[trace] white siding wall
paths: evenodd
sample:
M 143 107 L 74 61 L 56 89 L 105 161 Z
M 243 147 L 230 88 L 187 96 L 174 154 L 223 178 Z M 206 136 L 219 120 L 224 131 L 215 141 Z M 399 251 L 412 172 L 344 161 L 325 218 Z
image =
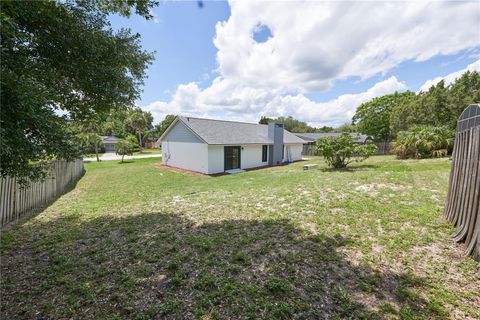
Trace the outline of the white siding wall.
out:
M 259 167 L 268 165 L 268 157 L 266 162 L 262 162 L 262 145 L 244 145 L 241 154 L 241 168 L 244 169 Z
M 268 165 L 268 158 L 266 162 L 262 162 L 262 145 L 243 145 L 241 151 L 241 168 L 246 169 L 264 166 Z M 224 145 L 209 145 L 208 148 L 208 170 L 209 174 L 212 174 L 224 172 Z
M 209 145 L 208 148 L 208 173 L 211 174 L 219 173 L 224 172 L 224 146 L 222 145 Z
M 162 142 L 162 161 L 164 165 L 186 169 L 203 173 L 208 173 L 208 145 L 205 143 L 192 132 L 183 123 L 178 122 L 170 131 Z
M 285 144 L 284 147 L 284 161 L 289 160 L 294 161 L 298 161 L 302 159 L 302 155 L 301 155 L 303 148 L 303 144 Z M 291 149 L 290 150 L 290 159 L 287 159 L 287 148 Z

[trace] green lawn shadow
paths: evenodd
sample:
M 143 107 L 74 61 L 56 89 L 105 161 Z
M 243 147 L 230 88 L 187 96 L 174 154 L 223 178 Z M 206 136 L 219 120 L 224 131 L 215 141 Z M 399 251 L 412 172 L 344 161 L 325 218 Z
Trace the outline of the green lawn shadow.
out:
M 2 318 L 39 318 L 80 317 L 89 318 L 108 317 L 131 318 L 199 318 L 206 315 L 215 318 L 236 318 L 377 319 L 398 314 L 398 309 L 391 302 L 397 304 L 412 316 L 421 317 L 430 303 L 412 293 L 411 288 L 423 286 L 424 281 L 407 273 L 381 272 L 351 261 L 343 252 L 353 241 L 336 233 L 330 236 L 309 234 L 299 229 L 288 219 L 262 220 L 228 220 L 199 224 L 173 213 L 151 212 L 125 217 L 107 215 L 91 219 L 78 214 L 72 214 L 57 220 L 21 226 L 25 232 L 37 236 L 19 246 L 7 233 L 2 239 Z M 374 308 L 372 301 L 382 301 L 382 309 Z
M 121 161 L 118 162 L 118 164 L 126 164 L 135 163 L 135 161 L 133 160 L 123 160 L 123 162 Z

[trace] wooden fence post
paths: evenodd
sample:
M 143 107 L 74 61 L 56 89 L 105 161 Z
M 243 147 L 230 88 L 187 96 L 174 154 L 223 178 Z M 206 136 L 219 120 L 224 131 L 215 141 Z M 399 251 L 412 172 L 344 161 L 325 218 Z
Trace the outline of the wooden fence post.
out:
M 465 241 L 466 255 L 472 255 L 474 259 L 480 261 L 480 104 L 474 104 L 466 108 L 463 112 L 458 121 L 450 176 L 449 181 L 449 185 L 445 207 L 445 216 L 448 221 L 458 228 L 453 237 L 458 242 Z

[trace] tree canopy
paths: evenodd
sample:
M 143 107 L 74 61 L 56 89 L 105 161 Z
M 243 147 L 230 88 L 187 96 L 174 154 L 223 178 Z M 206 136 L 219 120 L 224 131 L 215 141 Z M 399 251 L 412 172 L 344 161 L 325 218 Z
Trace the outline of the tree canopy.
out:
M 415 93 L 409 91 L 391 94 L 372 99 L 358 107 L 352 121 L 357 125 L 360 132 L 369 134 L 380 140 L 387 140 L 398 135 L 399 132 L 408 130 L 414 126 L 432 126 L 436 127 L 445 126 L 453 131 L 456 127 L 457 120 L 461 113 L 469 104 L 480 102 L 480 73 L 475 71 L 465 73 L 448 86 L 442 81 L 431 87 L 428 91 Z
M 129 115 L 128 122 L 130 126 L 130 127 L 134 129 L 138 135 L 139 147 L 141 150 L 142 146 L 142 132 L 146 130 L 148 126 L 147 120 L 144 114 L 141 110 L 137 110 L 133 112 Z
M 403 93 L 395 93 L 379 97 L 362 104 L 358 107 L 352 121 L 358 128 L 358 131 L 372 136 L 378 140 L 389 140 L 392 134 L 390 122 L 390 118 L 392 111 L 395 107 L 404 103 L 416 95 L 412 92 L 408 91 Z
M 290 116 L 286 117 L 270 118 L 268 117 L 262 116 L 259 122 L 259 124 L 267 124 L 271 122 L 279 123 L 283 123 L 286 130 L 292 132 L 304 133 L 307 132 L 315 132 L 318 130 L 315 128 L 310 126 L 305 122 L 295 119 L 294 118 Z
M 132 34 L 127 28 L 114 33 L 108 22 L 107 15 L 114 12 L 128 17 L 133 11 L 149 19 L 149 9 L 157 1 L 142 0 L 86 1 L 82 0 L 52 1 L 5 1 L 0 2 L 1 36 L 1 115 L 0 124 L 1 176 L 14 175 L 21 179 L 31 179 L 40 178 L 44 172 L 41 163 L 49 159 L 71 159 L 78 156 L 74 135 L 69 128 L 70 121 L 87 119 L 99 114 L 107 114 L 113 109 L 120 109 L 133 104 L 139 96 L 147 65 L 153 60 L 153 55 L 141 49 L 139 34 Z
M 166 115 L 164 119 L 160 124 L 156 125 L 156 129 L 158 137 L 160 137 L 166 130 L 175 119 L 176 117 L 176 115 L 170 114 L 168 115 Z

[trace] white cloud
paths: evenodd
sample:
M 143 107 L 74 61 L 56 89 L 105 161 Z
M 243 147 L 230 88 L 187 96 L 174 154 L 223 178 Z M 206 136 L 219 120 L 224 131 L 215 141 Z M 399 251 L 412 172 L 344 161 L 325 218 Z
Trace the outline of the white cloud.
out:
M 437 77 L 433 79 L 427 81 L 420 87 L 419 92 L 426 91 L 427 91 L 433 86 L 440 82 L 442 80 L 444 80 L 446 86 L 452 83 L 463 74 L 468 71 L 476 71 L 480 72 L 480 59 L 464 68 L 464 69 L 453 72 L 445 76 Z
M 406 60 L 423 61 L 437 55 L 448 55 L 479 46 L 480 2 L 425 2 L 421 1 L 401 2 L 349 2 L 336 1 L 324 2 L 304 1 L 230 1 L 231 15 L 227 21 L 217 23 L 214 41 L 217 50 L 218 75 L 209 87 L 202 89 L 194 82 L 179 85 L 170 102 L 157 101 L 143 108 L 153 113 L 156 121 L 161 121 L 166 114 L 176 114 L 257 122 L 261 115 L 274 116 L 292 116 L 316 125 L 338 125 L 349 121 L 358 105 L 374 97 L 406 89 L 406 85 L 393 76 L 378 83 L 363 93 L 342 95 L 330 101 L 321 103 L 310 100 L 304 94 L 308 92 L 327 90 L 338 80 L 353 76 L 363 79 L 379 74 L 383 75 Z M 273 34 L 267 41 L 260 43 L 255 42 L 252 34 L 259 25 L 267 25 Z
M 292 116 L 316 126 L 321 126 L 325 125 L 336 126 L 350 121 L 357 107 L 362 103 L 383 95 L 406 89 L 406 85 L 393 76 L 388 79 L 380 82 L 364 92 L 356 94 L 345 94 L 327 102 L 318 103 L 309 99 L 302 94 L 290 95 L 282 95 L 277 92 L 261 88 L 241 87 L 224 79 L 216 78 L 212 86 L 202 90 L 194 83 L 179 86 L 171 101 L 167 103 L 158 101 L 143 108 L 153 113 L 156 121 L 160 121 L 169 113 L 192 116 L 257 122 L 263 114 L 271 117 L 286 116 Z
M 367 78 L 377 74 L 382 74 L 406 60 L 423 61 L 440 54 L 453 54 L 467 48 L 472 48 L 480 44 L 479 30 L 480 12 L 480 2 L 430 2 L 421 1 L 399 2 L 386 2 L 364 1 L 360 2 L 340 1 L 335 2 L 263 1 L 231 1 L 231 17 L 225 22 L 219 22 L 216 27 L 216 35 L 214 42 L 218 50 L 217 57 L 220 73 L 225 77 L 249 86 L 271 88 L 281 88 L 303 92 L 314 90 L 323 90 L 331 86 L 335 80 L 353 76 Z M 265 43 L 258 43 L 253 40 L 252 33 L 259 23 L 266 25 L 271 29 L 273 36 Z

